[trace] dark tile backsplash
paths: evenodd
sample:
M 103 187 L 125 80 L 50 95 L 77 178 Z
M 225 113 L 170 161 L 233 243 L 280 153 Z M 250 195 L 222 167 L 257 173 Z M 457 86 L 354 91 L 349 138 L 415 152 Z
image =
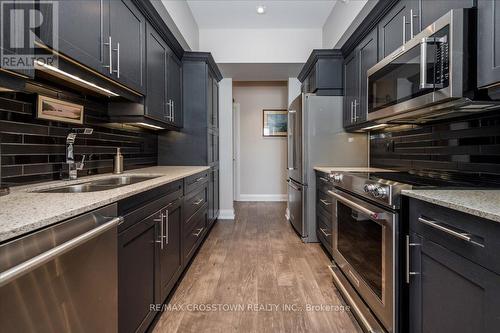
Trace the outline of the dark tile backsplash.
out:
M 453 173 L 466 174 L 471 177 L 488 178 L 500 178 L 500 110 L 489 113 L 455 120 L 450 120 L 438 124 L 403 126 L 371 133 L 370 144 L 371 165 L 375 167 L 396 168 L 419 170 L 430 170 L 445 173 Z
M 12 186 L 49 180 L 58 179 L 66 172 L 67 168 L 65 161 L 65 142 L 66 136 L 75 125 L 57 122 L 35 119 L 35 94 L 8 93 L 0 93 L 0 101 L 1 171 L 2 185 Z M 84 153 L 87 158 L 84 170 L 80 171 L 80 176 L 102 173 L 112 172 L 114 155 L 117 147 L 121 147 L 124 157 L 125 169 L 157 165 L 157 135 L 151 132 L 119 129 L 119 125 L 108 124 L 106 114 L 106 104 L 102 101 L 72 95 L 63 97 L 74 102 L 83 104 L 85 108 L 85 126 L 94 128 L 94 132 L 91 136 L 81 135 L 77 137 L 75 145 L 75 158 L 79 160 Z

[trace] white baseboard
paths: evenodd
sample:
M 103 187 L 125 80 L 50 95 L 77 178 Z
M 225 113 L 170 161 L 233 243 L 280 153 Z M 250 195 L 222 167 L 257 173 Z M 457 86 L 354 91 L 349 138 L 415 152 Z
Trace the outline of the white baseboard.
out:
M 234 220 L 235 218 L 234 209 L 229 209 L 225 210 L 219 210 L 219 212 L 218 219 L 225 220 Z
M 287 194 L 240 194 L 238 202 L 239 201 L 263 201 L 276 202 L 280 202 L 287 201 Z

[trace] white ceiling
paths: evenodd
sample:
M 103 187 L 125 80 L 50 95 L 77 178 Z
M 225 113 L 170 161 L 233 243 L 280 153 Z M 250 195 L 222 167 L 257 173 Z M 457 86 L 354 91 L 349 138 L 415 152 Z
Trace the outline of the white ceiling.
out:
M 322 28 L 336 1 L 334 0 L 186 0 L 200 29 L 215 29 L 219 28 L 228 29 L 253 29 L 257 28 L 272 29 L 318 29 Z M 266 6 L 266 13 L 262 15 L 258 15 L 255 8 L 260 5 Z
M 233 79 L 233 81 L 284 81 L 291 77 L 297 77 L 304 63 L 219 63 L 218 65 L 224 77 L 228 77 Z

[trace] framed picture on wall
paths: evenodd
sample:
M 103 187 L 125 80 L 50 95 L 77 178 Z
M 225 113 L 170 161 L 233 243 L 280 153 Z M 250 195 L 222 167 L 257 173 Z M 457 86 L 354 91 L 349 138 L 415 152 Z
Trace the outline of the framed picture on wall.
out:
M 286 137 L 287 135 L 288 119 L 287 110 L 283 109 L 263 109 L 263 137 Z
M 84 109 L 83 105 L 76 104 L 45 96 L 38 95 L 37 106 L 37 118 L 63 122 L 79 124 L 83 124 L 84 114 Z

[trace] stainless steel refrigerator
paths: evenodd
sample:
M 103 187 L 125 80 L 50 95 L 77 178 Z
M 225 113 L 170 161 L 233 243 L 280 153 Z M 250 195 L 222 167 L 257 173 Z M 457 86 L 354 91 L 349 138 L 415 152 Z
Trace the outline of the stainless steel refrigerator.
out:
M 288 172 L 288 217 L 291 223 L 304 242 L 317 242 L 315 202 L 316 191 L 314 166 L 338 166 L 355 167 L 368 165 L 368 141 L 367 134 L 359 133 L 346 133 L 343 128 L 343 96 L 318 96 L 314 94 L 301 94 L 290 104 L 288 112 L 288 160 L 287 164 Z

